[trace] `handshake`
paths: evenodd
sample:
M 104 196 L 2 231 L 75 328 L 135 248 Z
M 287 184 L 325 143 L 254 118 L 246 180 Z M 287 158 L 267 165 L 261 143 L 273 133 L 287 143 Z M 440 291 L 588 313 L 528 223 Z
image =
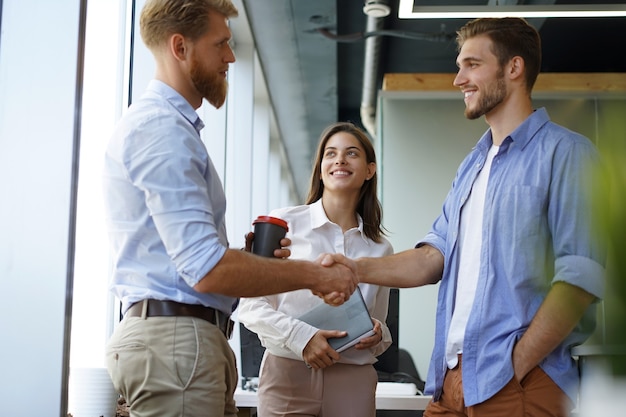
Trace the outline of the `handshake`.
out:
M 324 268 L 318 268 L 318 273 L 314 274 L 314 281 L 303 283 L 304 288 L 308 288 L 316 295 L 324 300 L 327 304 L 335 306 L 343 304 L 355 290 L 359 281 L 356 262 L 340 254 L 321 254 L 314 263 Z M 287 247 L 291 245 L 291 239 L 283 237 L 288 229 L 287 223 L 280 219 L 268 216 L 259 216 L 253 223 L 255 232 L 250 232 L 245 235 L 245 250 L 264 257 L 270 257 L 286 259 L 292 254 Z M 306 280 L 306 273 L 302 278 Z
M 339 253 L 323 253 L 313 262 L 301 260 L 279 261 L 275 259 L 269 261 L 276 267 L 266 271 L 271 274 L 273 286 L 264 285 L 263 292 L 267 294 L 288 291 L 296 289 L 309 289 L 317 296 L 323 299 L 327 304 L 337 306 L 348 300 L 360 282 L 388 287 L 411 288 L 434 284 L 441 280 L 444 266 L 444 256 L 437 248 L 429 244 L 425 244 L 392 255 L 377 257 L 361 257 L 357 259 L 351 259 Z M 281 229 L 278 234 L 272 237 L 269 250 L 262 256 L 286 259 L 292 254 L 290 250 L 291 240 L 285 237 L 288 225 L 282 219 L 270 218 L 283 222 L 279 228 L 271 227 L 267 229 Z M 267 231 L 255 226 L 255 231 L 246 234 L 246 251 L 260 254 L 255 245 L 265 246 L 263 236 Z
M 350 295 L 355 291 L 359 280 L 357 273 L 357 266 L 355 261 L 346 257 L 341 254 L 321 254 L 316 261 L 316 262 L 325 267 L 329 274 L 321 275 L 320 289 L 312 289 L 313 294 L 321 298 L 329 305 L 337 306 L 342 304 L 349 299 Z M 337 274 L 334 279 L 333 274 Z

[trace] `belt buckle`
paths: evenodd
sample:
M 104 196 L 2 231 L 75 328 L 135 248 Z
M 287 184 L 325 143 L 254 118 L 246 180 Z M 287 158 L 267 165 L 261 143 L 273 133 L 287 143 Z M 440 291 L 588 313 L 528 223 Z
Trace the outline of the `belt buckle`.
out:
M 215 313 L 216 323 L 217 327 L 221 330 L 227 339 L 231 338 L 234 326 L 234 322 L 230 318 L 230 316 L 222 315 L 220 310 L 215 309 Z
M 234 321 L 228 317 L 227 321 L 225 326 L 224 333 L 227 339 L 231 339 L 232 334 L 234 327 Z

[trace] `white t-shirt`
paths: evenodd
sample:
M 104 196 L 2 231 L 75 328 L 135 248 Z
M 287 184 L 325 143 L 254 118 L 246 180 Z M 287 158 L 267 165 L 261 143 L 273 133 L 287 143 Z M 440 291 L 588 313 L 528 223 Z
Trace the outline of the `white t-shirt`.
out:
M 448 335 L 446 347 L 446 359 L 449 369 L 454 368 L 458 362 L 457 354 L 462 353 L 466 325 L 473 305 L 480 266 L 480 254 L 482 246 L 482 235 L 483 217 L 485 196 L 492 162 L 500 147 L 493 144 L 488 153 L 487 158 L 473 185 L 469 197 L 462 210 L 461 215 L 459 239 L 459 266 L 454 309 Z

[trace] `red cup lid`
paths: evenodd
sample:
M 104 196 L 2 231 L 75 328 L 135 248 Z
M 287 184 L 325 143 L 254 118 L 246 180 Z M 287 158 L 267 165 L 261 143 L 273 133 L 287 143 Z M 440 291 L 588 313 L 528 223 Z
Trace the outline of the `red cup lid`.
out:
M 289 230 L 287 222 L 284 220 L 276 217 L 268 216 L 259 216 L 253 221 L 252 225 L 255 225 L 257 223 L 271 223 L 279 226 L 284 228 L 287 232 Z

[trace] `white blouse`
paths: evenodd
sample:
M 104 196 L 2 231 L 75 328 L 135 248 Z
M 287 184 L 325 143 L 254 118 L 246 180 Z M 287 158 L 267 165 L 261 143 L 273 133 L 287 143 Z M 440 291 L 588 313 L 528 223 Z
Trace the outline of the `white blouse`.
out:
M 281 357 L 302 360 L 303 349 L 318 329 L 295 318 L 324 301 L 309 290 L 298 290 L 269 296 L 241 299 L 237 313 L 239 321 L 259 336 L 261 343 L 270 353 Z M 280 218 L 288 222 L 287 237 L 291 239 L 291 259 L 316 260 L 321 253 L 340 253 L 349 258 L 368 257 L 378 257 L 393 254 L 393 249 L 389 241 L 383 237 L 379 244 L 369 239 L 363 234 L 363 223 L 359 215 L 359 226 L 343 233 L 341 227 L 333 223 L 327 218 L 320 199 L 313 204 L 282 208 L 273 211 L 268 215 Z M 392 341 L 390 332 L 385 323 L 387 314 L 390 288 L 369 284 L 360 283 L 359 286 L 371 316 L 382 323 L 383 337 L 380 343 L 368 350 L 358 350 L 351 348 L 341 353 L 340 363 L 361 364 L 373 364 L 378 356 L 390 346 Z

